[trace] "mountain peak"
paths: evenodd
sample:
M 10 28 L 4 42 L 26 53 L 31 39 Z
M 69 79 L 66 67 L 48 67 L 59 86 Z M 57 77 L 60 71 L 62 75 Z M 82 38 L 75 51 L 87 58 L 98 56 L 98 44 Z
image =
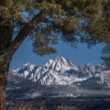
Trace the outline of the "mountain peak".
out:
M 36 66 L 36 65 L 29 63 L 25 63 L 27 64 L 23 64 L 21 68 L 30 67 L 31 68 L 32 66 L 32 68 Z
M 88 63 L 84 65 L 83 68 L 88 69 L 95 69 L 95 67 L 91 64 Z
M 51 59 L 44 65 L 46 68 L 51 69 L 57 71 L 64 71 L 74 67 L 76 69 L 78 69 L 76 65 L 73 65 L 71 61 L 67 59 L 65 59 L 65 58 L 61 56 L 62 57 L 58 57 L 53 60 Z
M 66 61 L 66 59 L 62 56 L 60 57 L 56 57 L 56 59 L 64 61 Z

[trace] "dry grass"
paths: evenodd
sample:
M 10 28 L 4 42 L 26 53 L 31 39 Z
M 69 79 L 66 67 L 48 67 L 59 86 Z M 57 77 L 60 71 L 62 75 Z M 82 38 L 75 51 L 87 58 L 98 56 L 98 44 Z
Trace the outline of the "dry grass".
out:
M 41 103 L 38 107 L 34 108 L 33 107 L 32 103 L 21 103 L 23 104 L 19 103 L 17 104 L 12 106 L 7 109 L 10 110 L 46 110 L 45 104 L 43 103 Z
M 14 105 L 8 108 L 10 109 L 7 110 L 32 110 L 32 104 L 30 103 L 24 103 L 20 104 L 21 103 Z
M 32 103 L 24 103 L 22 104 L 17 104 L 13 106 L 12 106 L 7 110 L 47 110 L 45 105 L 46 104 L 42 103 L 38 106 L 33 108 L 32 105 Z M 58 106 L 54 108 L 57 108 L 53 110 L 55 110 L 81 110 L 76 108 L 77 107 L 71 107 L 67 108 L 69 107 L 62 105 L 64 106 Z M 52 110 L 54 109 L 50 109 Z
M 46 105 L 44 101 L 40 102 L 39 102 L 35 104 L 35 102 L 30 102 L 32 103 L 26 102 L 28 103 L 24 102 L 21 102 L 14 105 L 8 108 L 7 110 L 82 110 L 80 109 L 79 109 L 71 105 L 67 105 L 69 106 L 65 105 L 65 104 L 62 98 L 61 103 L 62 101 L 61 105 L 56 105 L 56 104 L 51 107 L 50 105 L 50 107 L 46 107 Z

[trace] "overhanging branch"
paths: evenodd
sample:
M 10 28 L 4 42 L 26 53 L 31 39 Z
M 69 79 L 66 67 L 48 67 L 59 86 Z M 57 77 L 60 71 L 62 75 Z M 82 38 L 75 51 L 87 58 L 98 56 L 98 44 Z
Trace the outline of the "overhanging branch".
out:
M 34 27 L 36 23 L 40 23 L 43 19 L 42 14 L 42 12 L 41 12 L 35 16 L 27 23 L 25 25 L 20 31 L 16 37 L 13 41 L 9 48 L 8 47 L 8 51 L 12 56 L 14 53 L 22 43 L 29 34 L 30 34 Z

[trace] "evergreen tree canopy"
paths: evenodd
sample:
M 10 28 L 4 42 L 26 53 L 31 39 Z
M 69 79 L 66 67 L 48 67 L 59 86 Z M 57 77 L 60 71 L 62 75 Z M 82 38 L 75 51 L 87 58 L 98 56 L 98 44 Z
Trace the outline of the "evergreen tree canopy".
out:
M 102 58 L 104 61 L 104 63 L 109 70 L 110 68 L 110 44 L 106 44 L 102 51 L 103 55 Z
M 0 54 L 2 54 L 6 52 L 11 49 L 14 50 L 12 53 L 14 52 L 28 35 L 32 38 L 33 44 L 33 51 L 40 55 L 48 54 L 56 52 L 56 48 L 53 48 L 52 44 L 57 44 L 60 39 L 64 40 L 65 42 L 73 44 L 76 43 L 81 42 L 85 42 L 90 46 L 99 43 L 103 42 L 109 45 L 110 41 L 110 1 L 108 0 L 0 0 Z

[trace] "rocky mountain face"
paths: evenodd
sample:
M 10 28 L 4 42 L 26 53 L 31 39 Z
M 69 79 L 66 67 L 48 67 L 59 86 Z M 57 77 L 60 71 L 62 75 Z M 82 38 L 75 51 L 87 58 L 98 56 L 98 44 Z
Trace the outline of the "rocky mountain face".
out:
M 50 59 L 47 63 L 42 66 L 38 66 L 31 64 L 25 64 L 20 68 L 15 70 L 11 70 L 9 73 L 9 77 L 8 79 L 9 81 L 16 80 L 17 82 L 17 79 L 22 78 L 28 79 L 34 82 L 38 82 L 42 85 L 69 85 L 80 84 L 78 85 L 85 84 L 94 84 L 105 85 L 109 86 L 110 82 L 110 70 L 106 70 L 104 66 L 100 65 L 94 66 L 90 64 L 87 64 L 81 67 L 77 66 L 71 62 L 71 61 L 62 57 L 58 57 L 55 59 Z M 14 77 L 20 77 L 18 78 L 14 79 L 16 78 Z

